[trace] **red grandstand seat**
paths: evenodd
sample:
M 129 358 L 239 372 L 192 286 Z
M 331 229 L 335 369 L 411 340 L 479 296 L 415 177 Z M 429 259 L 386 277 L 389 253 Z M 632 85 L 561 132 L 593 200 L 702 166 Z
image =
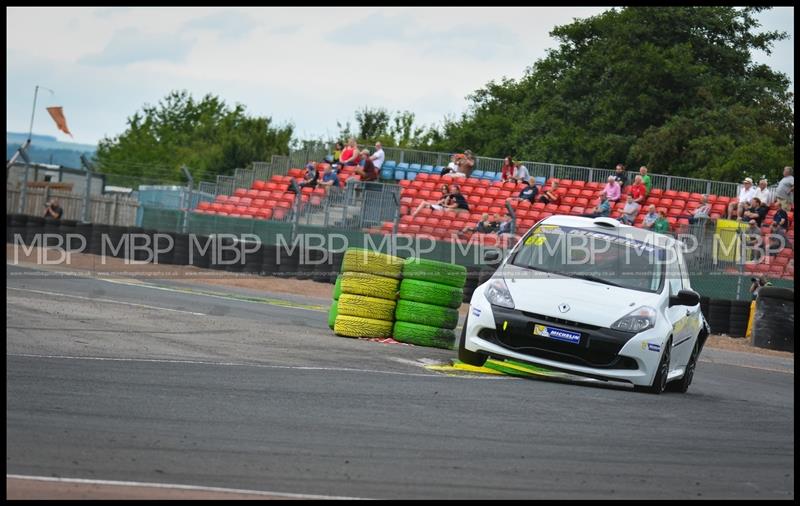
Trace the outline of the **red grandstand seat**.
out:
M 571 187 L 581 189 L 585 187 L 586 183 L 585 181 L 581 180 L 575 180 L 571 182 Z
M 591 189 L 583 189 L 585 190 L 581 190 L 580 195 L 585 198 L 590 198 L 597 194 L 597 192 Z
M 404 180 L 400 180 L 398 184 L 404 189 L 409 188 L 411 184 L 412 181 L 411 180 L 403 179 Z
M 572 206 L 564 204 L 557 206 L 557 212 L 560 214 L 569 214 L 571 210 Z
M 568 179 L 562 179 L 560 180 L 559 181 L 559 186 L 565 187 L 569 187 L 574 186 L 574 182 L 572 180 Z
M 490 188 L 480 187 L 475 187 L 471 193 L 471 195 L 475 195 L 480 196 L 486 195 L 486 194 L 489 189 Z
M 664 192 L 664 190 L 657 188 L 652 188 L 650 195 L 655 196 L 662 196 Z
M 674 199 L 671 206 L 674 208 L 679 208 L 683 209 L 686 205 L 686 201 L 681 199 Z
M 576 198 L 568 195 L 562 199 L 563 203 L 563 204 L 567 205 L 571 205 L 570 206 L 575 204 Z
M 262 180 L 255 180 L 252 185 L 251 188 L 257 190 L 262 190 L 266 189 L 267 182 Z
M 659 199 L 659 203 L 656 205 L 667 208 L 671 206 L 673 202 L 673 199 L 664 197 L 664 198 Z
M 558 205 L 556 204 L 554 204 L 550 203 L 552 204 L 547 204 L 545 207 L 545 211 L 546 211 L 552 214 L 556 213 L 558 209 Z
M 291 168 L 287 171 L 287 175 L 294 178 L 302 178 L 304 174 L 304 169 L 298 168 Z
M 575 215 L 579 215 L 587 213 L 586 212 L 584 207 L 576 206 L 571 208 L 571 214 Z
M 605 184 L 606 183 L 594 182 L 586 182 L 588 183 L 584 186 L 588 189 L 591 190 L 600 191 Z
M 673 207 L 668 209 L 667 216 L 669 217 L 673 217 L 677 218 L 679 215 L 683 214 L 683 209 L 681 208 L 675 208 Z
M 234 192 L 234 196 L 241 197 L 246 196 L 248 190 L 245 188 L 237 188 Z
M 420 174 L 419 172 L 415 178 L 416 181 L 426 182 L 429 178 L 429 174 L 427 173 L 421 172 Z
M 678 191 L 674 190 L 666 190 L 663 192 L 663 196 L 666 197 L 673 198 L 677 197 L 678 193 Z
M 202 201 L 198 203 L 197 210 L 206 210 L 211 208 L 211 203 L 206 201 Z

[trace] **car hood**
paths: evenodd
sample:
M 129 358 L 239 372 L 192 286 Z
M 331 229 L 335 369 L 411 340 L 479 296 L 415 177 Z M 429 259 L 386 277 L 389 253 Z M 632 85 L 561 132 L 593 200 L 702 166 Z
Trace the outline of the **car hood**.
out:
M 527 312 L 593 325 L 608 327 L 622 317 L 639 307 L 646 305 L 658 309 L 660 295 L 579 279 L 541 273 L 536 273 L 536 277 L 530 279 L 531 270 L 507 265 L 497 273 L 502 275 L 514 301 L 515 309 Z M 566 303 L 570 310 L 563 312 L 558 308 Z

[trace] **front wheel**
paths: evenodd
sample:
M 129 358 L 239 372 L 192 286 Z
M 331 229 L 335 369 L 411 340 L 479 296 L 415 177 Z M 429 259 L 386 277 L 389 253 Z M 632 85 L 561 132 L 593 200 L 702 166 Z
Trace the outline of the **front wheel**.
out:
M 634 391 L 656 394 L 660 394 L 665 391 L 667 383 L 667 378 L 669 370 L 669 366 L 671 350 L 671 338 L 665 343 L 665 348 L 660 361 L 657 372 L 653 380 L 652 386 L 634 386 Z
M 698 338 L 696 342 L 682 378 L 678 380 L 671 382 L 667 385 L 667 390 L 671 392 L 686 393 L 692 381 L 694 372 L 696 367 L 696 364 L 699 353 L 699 346 L 700 342 Z
M 466 349 L 465 346 L 466 332 L 467 322 L 465 319 L 461 335 L 459 340 L 458 351 L 458 359 L 462 362 L 472 366 L 479 367 L 483 366 L 488 358 L 487 356 L 481 353 L 473 352 Z

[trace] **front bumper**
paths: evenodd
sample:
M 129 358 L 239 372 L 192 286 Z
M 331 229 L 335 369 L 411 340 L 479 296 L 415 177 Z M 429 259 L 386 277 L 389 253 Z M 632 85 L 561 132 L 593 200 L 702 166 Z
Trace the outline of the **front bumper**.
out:
M 466 323 L 465 348 L 474 352 L 480 352 L 498 359 L 508 358 L 595 378 L 627 382 L 643 386 L 651 384 L 656 371 L 665 339 L 663 330 L 657 327 L 637 334 L 616 331 L 555 318 L 492 305 L 484 298 L 482 289 L 475 289 L 469 314 Z M 533 330 L 537 324 L 569 331 L 580 336 L 580 341 L 572 342 L 534 335 Z

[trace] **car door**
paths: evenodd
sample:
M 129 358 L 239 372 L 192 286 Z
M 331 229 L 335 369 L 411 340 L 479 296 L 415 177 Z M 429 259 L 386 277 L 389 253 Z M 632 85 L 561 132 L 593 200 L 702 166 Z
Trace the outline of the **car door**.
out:
M 684 349 L 691 346 L 687 340 L 689 336 L 687 329 L 688 319 L 690 312 L 688 307 L 683 305 L 674 305 L 666 309 L 667 317 L 673 328 L 672 337 L 672 344 L 670 366 L 670 371 L 685 366 L 688 356 L 684 358 Z M 670 298 L 677 297 L 678 293 L 683 289 L 683 279 L 681 273 L 678 256 L 674 256 L 667 262 L 667 282 Z M 680 255 L 680 252 L 673 251 L 671 255 Z

